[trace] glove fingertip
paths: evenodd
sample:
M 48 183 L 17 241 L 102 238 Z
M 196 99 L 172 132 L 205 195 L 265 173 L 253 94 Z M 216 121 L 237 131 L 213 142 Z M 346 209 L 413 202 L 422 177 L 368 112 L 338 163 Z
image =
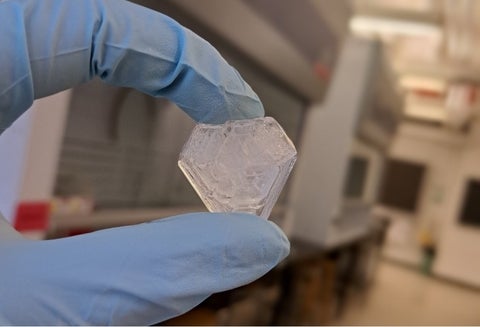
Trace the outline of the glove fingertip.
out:
M 287 238 L 283 232 L 278 226 L 271 222 L 250 214 L 236 213 L 225 215 L 225 219 L 235 221 L 235 228 L 229 236 L 229 245 L 227 246 L 229 254 L 229 260 L 235 271 L 242 273 L 245 271 L 249 271 L 253 280 L 266 273 L 288 256 L 290 249 L 290 244 Z

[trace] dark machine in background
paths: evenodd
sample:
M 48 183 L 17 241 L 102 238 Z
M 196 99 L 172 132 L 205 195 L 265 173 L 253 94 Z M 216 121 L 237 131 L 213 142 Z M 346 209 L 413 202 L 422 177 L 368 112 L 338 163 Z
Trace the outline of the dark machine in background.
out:
M 471 179 L 466 182 L 464 196 L 463 204 L 460 216 L 460 223 L 466 225 L 480 227 L 480 205 L 479 207 L 480 199 L 480 181 L 476 179 Z
M 418 200 L 420 194 L 423 180 L 426 168 L 424 165 L 399 160 L 391 159 L 387 161 L 383 182 L 380 193 L 379 202 L 383 205 L 397 209 L 410 212 L 416 212 Z

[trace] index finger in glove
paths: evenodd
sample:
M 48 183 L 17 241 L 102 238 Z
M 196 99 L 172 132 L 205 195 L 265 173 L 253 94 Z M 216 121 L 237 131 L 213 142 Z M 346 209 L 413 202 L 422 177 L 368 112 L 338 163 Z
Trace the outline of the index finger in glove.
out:
M 233 119 L 257 118 L 264 115 L 263 107 L 257 95 L 241 77 L 209 43 L 165 15 L 123 0 L 86 0 L 80 1 L 58 0 L 43 1 L 33 0 L 0 1 L 0 40 L 3 45 L 0 59 L 0 133 L 29 108 L 34 100 L 72 87 L 85 82 L 96 76 L 113 85 L 133 88 L 153 96 L 165 97 L 174 102 L 196 121 L 208 123 L 221 123 Z

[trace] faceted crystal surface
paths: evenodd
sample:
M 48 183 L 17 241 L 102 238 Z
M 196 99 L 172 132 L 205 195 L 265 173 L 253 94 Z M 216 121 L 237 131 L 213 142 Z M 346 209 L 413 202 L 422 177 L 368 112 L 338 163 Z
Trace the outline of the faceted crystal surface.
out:
M 270 117 L 256 119 L 229 121 L 221 125 L 198 124 L 194 129 L 189 139 L 184 145 L 178 162 L 179 166 L 210 212 L 230 212 L 234 211 L 251 213 L 268 218 L 273 207 L 280 193 L 283 188 L 296 160 L 297 154 L 295 147 L 276 120 Z

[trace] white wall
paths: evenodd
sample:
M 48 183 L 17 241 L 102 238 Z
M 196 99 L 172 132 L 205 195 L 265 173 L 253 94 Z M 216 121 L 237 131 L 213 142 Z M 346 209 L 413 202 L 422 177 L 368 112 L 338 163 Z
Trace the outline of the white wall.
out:
M 17 121 L 0 135 L 0 159 L 1 163 L 0 176 L 0 211 L 7 220 L 12 222 L 15 214 L 17 200 L 21 191 L 23 176 L 24 165 L 27 154 L 25 150 L 30 136 L 30 131 L 32 123 L 33 111 L 28 111 L 21 116 Z
M 70 99 L 70 92 L 66 91 L 35 101 L 33 106 L 0 136 L 0 158 L 1 162 L 0 177 L 0 211 L 11 223 L 15 215 L 17 204 L 23 201 L 50 201 L 56 176 L 57 162 L 63 134 L 65 119 Z
M 290 205 L 288 209 L 285 230 L 290 237 L 315 244 L 325 245 L 329 240 L 328 227 L 338 215 L 342 203 L 344 180 L 353 139 L 355 135 L 359 115 L 364 107 L 365 100 L 369 100 L 371 80 L 376 68 L 379 51 L 377 44 L 371 41 L 349 38 L 345 41 L 324 105 L 314 105 L 308 112 L 306 116 L 298 159 L 293 175 L 290 197 Z
M 30 138 L 26 150 L 25 165 L 21 189 L 19 196 L 21 200 L 35 201 L 40 200 L 50 200 L 53 193 L 54 185 L 56 178 L 58 161 L 70 99 L 70 90 L 37 100 L 33 104 Z
M 480 178 L 480 125 L 477 125 L 475 133 L 467 141 L 458 157 L 458 166 L 454 182 L 451 187 L 450 194 L 450 199 L 447 203 L 444 220 L 439 240 L 439 254 L 434 269 L 435 273 L 480 287 L 480 228 L 473 228 L 458 224 L 458 220 L 463 202 L 463 197 L 466 183 L 469 178 Z M 447 170 L 453 170 L 450 166 Z
M 376 212 L 392 217 L 392 225 L 389 231 L 384 254 L 389 257 L 414 264 L 420 264 L 421 254 L 418 242 L 418 235 L 422 229 L 428 228 L 436 240 L 438 247 L 438 253 L 434 268 L 434 273 L 445 277 L 474 285 L 480 286 L 480 253 L 480 229 L 470 228 L 458 224 L 458 216 L 462 205 L 465 182 L 469 177 L 480 177 L 480 133 L 465 135 L 429 127 L 423 127 L 409 123 L 404 123 L 401 127 L 392 145 L 390 152 L 391 157 L 424 164 L 428 167 L 420 196 L 418 209 L 415 214 L 408 214 L 385 208 L 376 208 Z

